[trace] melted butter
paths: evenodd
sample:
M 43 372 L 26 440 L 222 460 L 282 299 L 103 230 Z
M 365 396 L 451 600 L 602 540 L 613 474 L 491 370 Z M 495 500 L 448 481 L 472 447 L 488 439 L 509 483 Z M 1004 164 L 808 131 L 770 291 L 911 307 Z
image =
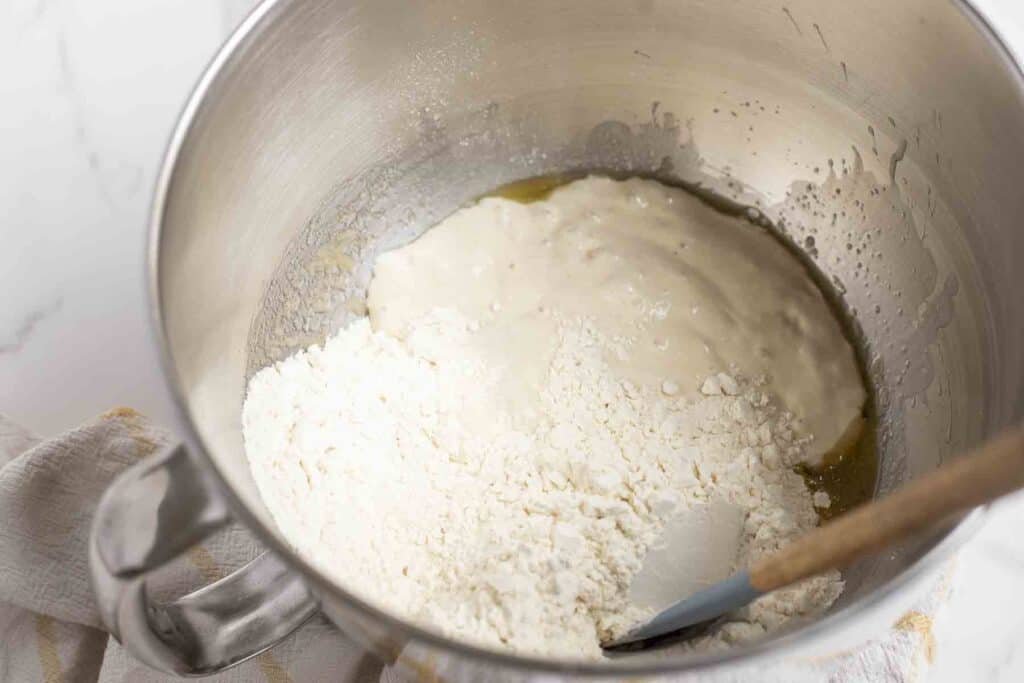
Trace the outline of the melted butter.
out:
M 878 470 L 878 457 L 875 438 L 877 422 L 870 410 L 860 435 L 851 448 L 843 452 L 832 452 L 820 468 L 812 468 L 805 465 L 798 466 L 797 472 L 802 475 L 811 492 L 824 491 L 829 495 L 832 506 L 818 510 L 820 522 L 828 521 L 871 499 L 874 495 Z
M 877 415 L 870 399 L 865 407 L 863 420 L 857 425 L 857 429 L 827 454 L 820 466 L 797 465 L 796 470 L 803 478 L 809 490 L 813 493 L 821 491 L 828 494 L 832 505 L 817 510 L 820 522 L 826 522 L 872 499 L 876 488 L 878 471 L 877 434 Z
M 485 194 L 484 197 L 496 197 L 510 200 L 525 204 L 529 204 L 549 198 L 554 190 L 584 176 L 584 174 L 575 173 L 561 173 L 549 175 L 532 177 L 515 181 L 501 186 L 494 190 Z
M 811 493 L 822 491 L 830 495 L 831 507 L 818 509 L 820 521 L 825 522 L 873 498 L 878 476 L 878 457 L 876 441 L 877 419 L 872 403 L 868 401 L 863 421 L 855 423 L 844 437 L 825 457 L 820 466 L 798 465 L 796 470 L 804 479 Z M 554 190 L 580 178 L 583 174 L 563 173 L 522 179 L 499 187 L 484 196 L 504 198 L 526 204 L 548 199 Z M 834 294 L 820 285 L 826 280 L 803 259 L 813 275 L 852 346 L 856 347 L 850 324 Z M 863 358 L 857 353 L 862 376 L 867 376 L 863 369 Z

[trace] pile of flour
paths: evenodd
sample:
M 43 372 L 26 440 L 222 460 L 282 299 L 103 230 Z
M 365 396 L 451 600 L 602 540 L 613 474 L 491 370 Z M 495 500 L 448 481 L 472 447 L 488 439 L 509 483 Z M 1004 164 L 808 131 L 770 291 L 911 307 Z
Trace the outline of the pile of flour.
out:
M 459 639 L 510 651 L 566 658 L 600 658 L 600 640 L 622 634 L 650 614 L 628 600 L 630 582 L 668 521 L 718 498 L 745 510 L 740 564 L 774 550 L 817 524 L 815 502 L 793 466 L 806 460 L 813 439 L 773 393 L 771 377 L 740 373 L 741 361 L 689 381 L 671 375 L 643 382 L 621 369 L 675 341 L 651 337 L 651 322 L 665 319 L 665 307 L 642 305 L 630 311 L 566 306 L 530 294 L 528 322 L 521 301 L 501 299 L 499 290 L 482 292 L 487 312 L 441 298 L 432 306 L 411 307 L 398 323 L 370 324 L 385 297 L 371 285 L 371 319 L 360 319 L 327 340 L 254 375 L 242 413 L 246 450 L 259 491 L 284 537 L 337 582 L 385 609 Z M 789 620 L 824 610 L 843 589 L 838 573 L 832 573 L 760 599 L 695 647 L 710 647 L 755 638 Z M 605 194 L 613 188 L 635 207 L 634 193 L 655 183 L 636 182 L 594 187 Z M 550 230 L 560 230 L 547 211 L 558 208 L 558 192 L 549 205 L 531 208 Z M 527 345 L 531 352 L 510 365 L 495 349 Z M 408 276 L 419 262 L 414 253 L 388 267 Z M 516 324 L 524 328 L 525 342 L 507 336 Z M 587 249 L 601 249 L 600 240 L 584 234 Z M 521 309 L 511 326 L 503 311 Z M 610 300 L 600 289 L 590 292 L 598 301 Z M 615 325 L 605 324 L 609 310 L 617 315 Z M 491 267 L 512 271 L 495 259 Z

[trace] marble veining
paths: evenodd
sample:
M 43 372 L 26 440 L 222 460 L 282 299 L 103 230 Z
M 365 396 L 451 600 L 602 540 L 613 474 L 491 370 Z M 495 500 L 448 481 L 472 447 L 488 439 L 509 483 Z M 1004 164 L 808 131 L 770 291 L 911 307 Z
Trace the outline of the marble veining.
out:
M 46 306 L 29 312 L 13 332 L 8 340 L 0 339 L 0 354 L 13 354 L 18 352 L 30 339 L 37 326 L 59 310 L 63 303 L 63 298 L 58 298 Z
M 151 344 L 143 282 L 143 246 L 150 194 L 165 144 L 181 106 L 209 58 L 255 2 L 251 0 L 184 2 L 177 0 L 9 0 L 0 4 L 0 287 L 0 409 L 42 436 L 56 433 L 115 405 L 129 404 L 173 428 L 178 426 Z M 1024 537 L 1019 530 L 1024 514 L 1024 497 L 1017 496 L 994 507 L 983 530 L 961 551 L 950 601 L 935 622 L 936 655 L 927 682 L 1024 681 Z M 1017 0 L 979 0 L 975 3 L 991 18 L 1019 55 L 1024 55 L 1024 4 Z

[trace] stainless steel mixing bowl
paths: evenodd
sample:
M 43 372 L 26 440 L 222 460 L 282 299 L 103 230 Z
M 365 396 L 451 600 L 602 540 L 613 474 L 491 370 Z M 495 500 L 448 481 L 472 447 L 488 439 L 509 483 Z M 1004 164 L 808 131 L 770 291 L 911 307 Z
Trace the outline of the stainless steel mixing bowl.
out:
M 722 2 L 718 0 L 461 1 L 457 0 L 267 0 L 237 31 L 204 76 L 183 115 L 168 152 L 154 204 L 150 261 L 153 308 L 167 369 L 189 428 L 185 444 L 137 466 L 111 487 L 97 515 L 92 552 L 97 597 L 109 627 L 135 655 L 157 668 L 186 673 L 209 673 L 265 649 L 319 608 L 347 633 L 385 657 L 427 677 L 519 680 L 542 672 L 564 676 L 706 673 L 761 665 L 767 656 L 794 657 L 852 643 L 906 606 L 920 577 L 943 560 L 978 521 L 976 515 L 846 573 L 847 591 L 827 616 L 752 645 L 716 654 L 644 656 L 594 663 L 554 662 L 494 653 L 445 639 L 368 605 L 309 566 L 279 537 L 254 487 L 243 451 L 239 410 L 250 373 L 359 316 L 373 254 L 411 239 L 469 199 L 510 180 L 566 170 L 598 170 L 696 184 L 755 208 L 811 259 L 845 304 L 861 335 L 880 414 L 881 494 L 924 472 L 1024 414 L 1024 308 L 1017 274 L 1024 254 L 1024 198 L 1018 173 L 1024 154 L 1022 75 L 991 29 L 965 3 L 930 0 L 803 0 Z M 274 553 L 204 591 L 165 605 L 146 600 L 145 575 L 232 518 L 246 524 Z

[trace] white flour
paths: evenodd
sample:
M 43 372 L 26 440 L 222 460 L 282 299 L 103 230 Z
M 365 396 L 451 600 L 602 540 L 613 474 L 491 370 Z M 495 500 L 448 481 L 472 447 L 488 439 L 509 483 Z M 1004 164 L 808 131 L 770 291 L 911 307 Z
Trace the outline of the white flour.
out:
M 572 658 L 600 656 L 599 640 L 625 631 L 648 614 L 626 600 L 631 579 L 667 520 L 719 497 L 746 510 L 740 561 L 744 564 L 816 525 L 813 499 L 792 466 L 805 459 L 810 439 L 794 427 L 795 421 L 766 390 L 766 378 L 739 376 L 727 366 L 691 384 L 672 379 L 637 383 L 619 370 L 640 349 L 649 354 L 643 319 L 634 319 L 635 335 L 608 334 L 600 319 L 548 305 L 540 317 L 553 342 L 532 372 L 530 408 L 508 398 L 508 374 L 518 369 L 497 362 L 487 336 L 502 308 L 483 322 L 453 308 L 435 306 L 404 319 L 398 331 L 373 330 L 368 319 L 359 320 L 328 340 L 255 375 L 242 413 L 247 452 L 256 483 L 283 536 L 340 583 L 386 609 L 460 639 L 517 652 Z M 711 647 L 758 636 L 792 618 L 826 609 L 843 588 L 837 572 L 761 599 L 696 647 Z

